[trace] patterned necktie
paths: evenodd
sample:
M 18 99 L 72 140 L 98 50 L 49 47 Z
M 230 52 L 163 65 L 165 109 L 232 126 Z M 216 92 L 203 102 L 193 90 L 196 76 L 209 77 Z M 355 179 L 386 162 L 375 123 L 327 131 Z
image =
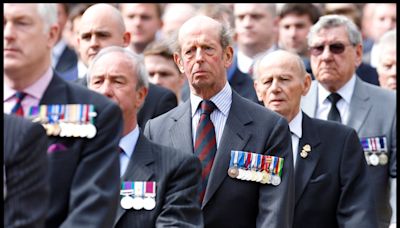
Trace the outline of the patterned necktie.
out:
M 328 115 L 328 120 L 336 121 L 340 123 L 341 123 L 341 118 L 339 110 L 338 110 L 336 105 L 338 101 L 342 98 L 339 94 L 335 93 L 331 93 L 328 97 L 328 99 L 331 103 L 331 108 Z
M 196 132 L 196 136 L 194 148 L 194 154 L 198 157 L 202 164 L 202 181 L 200 195 L 200 203 L 203 200 L 205 193 L 209 176 L 213 163 L 216 151 L 217 151 L 215 132 L 214 126 L 210 118 L 210 115 L 216 107 L 212 101 L 207 100 L 203 100 L 200 105 L 201 110 L 201 114 L 199 122 L 197 128 Z
M 22 101 L 25 97 L 27 94 L 24 92 L 16 92 L 15 97 L 16 95 L 17 100 L 15 106 L 12 108 L 11 113 L 19 116 L 24 116 L 24 113 L 22 105 Z

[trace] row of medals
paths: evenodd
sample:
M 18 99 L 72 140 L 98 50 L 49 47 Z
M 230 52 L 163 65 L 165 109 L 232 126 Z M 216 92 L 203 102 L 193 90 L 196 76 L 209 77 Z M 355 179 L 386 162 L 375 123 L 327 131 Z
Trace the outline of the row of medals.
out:
M 368 164 L 370 164 L 374 166 L 382 165 L 386 165 L 388 162 L 388 157 L 386 153 L 384 152 L 379 153 L 381 154 L 374 152 L 364 152 L 365 154 L 366 159 Z M 377 155 L 378 154 L 380 155 Z
M 42 123 L 42 125 L 46 130 L 47 135 L 51 136 L 70 137 L 92 138 L 96 135 L 97 131 L 95 126 L 93 124 L 89 123 L 82 123 L 61 122 L 57 123 Z
M 281 179 L 279 175 L 277 174 L 271 174 L 268 172 L 264 170 L 262 171 L 258 171 L 254 169 L 249 170 L 249 169 L 242 168 L 238 168 L 237 165 L 233 165 L 235 166 L 229 168 L 228 170 L 228 174 L 230 177 L 242 180 L 260 182 L 258 183 L 267 184 L 271 184 L 276 186 L 280 184 L 281 183 Z
M 147 210 L 151 210 L 155 208 L 156 202 L 154 197 L 148 197 L 136 196 L 124 195 L 120 202 L 121 207 L 125 209 L 129 209 L 134 208 L 132 209 L 139 210 L 143 209 Z

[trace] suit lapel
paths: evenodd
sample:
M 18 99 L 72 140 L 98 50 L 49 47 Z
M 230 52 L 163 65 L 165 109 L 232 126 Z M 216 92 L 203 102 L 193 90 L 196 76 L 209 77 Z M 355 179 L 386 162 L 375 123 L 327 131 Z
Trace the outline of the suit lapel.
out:
M 133 153 L 125 173 L 122 177 L 122 181 L 149 181 L 154 174 L 153 170 L 151 166 L 154 162 L 154 158 L 150 142 L 149 142 L 141 132 L 140 134 Z M 126 211 L 119 204 L 116 219 L 114 224 L 116 224 Z
M 317 82 L 314 80 L 311 85 L 310 90 L 306 95 L 307 96 L 303 96 L 301 100 L 301 109 L 310 117 L 315 117 L 316 115 L 316 111 L 318 96 L 318 89 Z
M 57 75 L 54 73 L 51 80 L 42 97 L 40 101 L 40 104 L 67 104 L 68 102 L 67 98 L 68 98 L 66 86 L 67 86 L 66 82 Z
M 172 143 L 174 148 L 178 148 L 184 152 L 189 152 L 193 154 L 194 153 L 193 146 L 191 117 L 191 113 L 190 98 L 185 103 L 178 106 L 175 113 L 170 117 L 173 119 L 174 123 L 170 129 L 170 135 Z
M 363 122 L 364 123 L 369 111 L 370 111 L 372 105 L 369 101 L 369 96 L 366 89 L 361 80 L 357 77 L 356 76 L 356 80 L 353 94 L 350 102 L 349 113 L 349 117 L 347 125 L 353 128 L 354 128 L 358 133 L 360 129 Z
M 241 99 L 237 93 L 233 91 L 232 94 L 232 103 L 230 111 L 225 125 L 224 130 L 215 158 L 210 174 L 209 181 L 206 191 L 204 199 L 202 205 L 202 209 L 213 195 L 221 184 L 224 178 L 227 177 L 227 171 L 229 167 L 230 158 L 230 154 L 231 150 L 241 150 L 245 147 L 251 136 L 251 133 L 246 129 L 246 125 L 252 121 L 251 116 L 247 112 L 243 110 L 242 103 Z
M 306 186 L 315 168 L 318 163 L 320 157 L 320 153 L 319 149 L 320 139 L 318 133 L 313 125 L 312 121 L 307 115 L 303 113 L 302 128 L 302 137 L 299 141 L 298 154 L 296 161 L 295 174 L 295 203 L 296 205 L 305 189 Z M 306 158 L 302 158 L 299 153 L 300 153 L 305 144 L 311 145 L 311 151 Z

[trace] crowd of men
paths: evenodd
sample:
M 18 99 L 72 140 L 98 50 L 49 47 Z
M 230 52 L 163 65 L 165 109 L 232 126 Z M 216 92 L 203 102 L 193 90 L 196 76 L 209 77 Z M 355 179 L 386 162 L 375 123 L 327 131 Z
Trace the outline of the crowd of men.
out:
M 397 176 L 396 111 L 396 3 L 356 3 L 214 4 L 161 3 L 77 4 L 58 3 L 8 4 L 4 5 L 4 154 L 4 227 L 332 227 L 396 228 L 396 182 Z

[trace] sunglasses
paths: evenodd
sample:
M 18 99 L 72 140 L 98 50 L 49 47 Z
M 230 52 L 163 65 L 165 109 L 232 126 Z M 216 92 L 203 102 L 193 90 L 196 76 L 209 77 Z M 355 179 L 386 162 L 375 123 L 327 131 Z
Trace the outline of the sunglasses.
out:
M 348 44 L 346 45 L 342 43 L 332 43 L 334 44 L 327 45 L 329 47 L 329 51 L 334 54 L 340 54 L 344 52 L 347 45 L 348 46 L 352 44 Z M 313 46 L 309 48 L 311 54 L 315 56 L 317 56 L 323 53 L 326 45 L 319 45 L 317 46 Z

